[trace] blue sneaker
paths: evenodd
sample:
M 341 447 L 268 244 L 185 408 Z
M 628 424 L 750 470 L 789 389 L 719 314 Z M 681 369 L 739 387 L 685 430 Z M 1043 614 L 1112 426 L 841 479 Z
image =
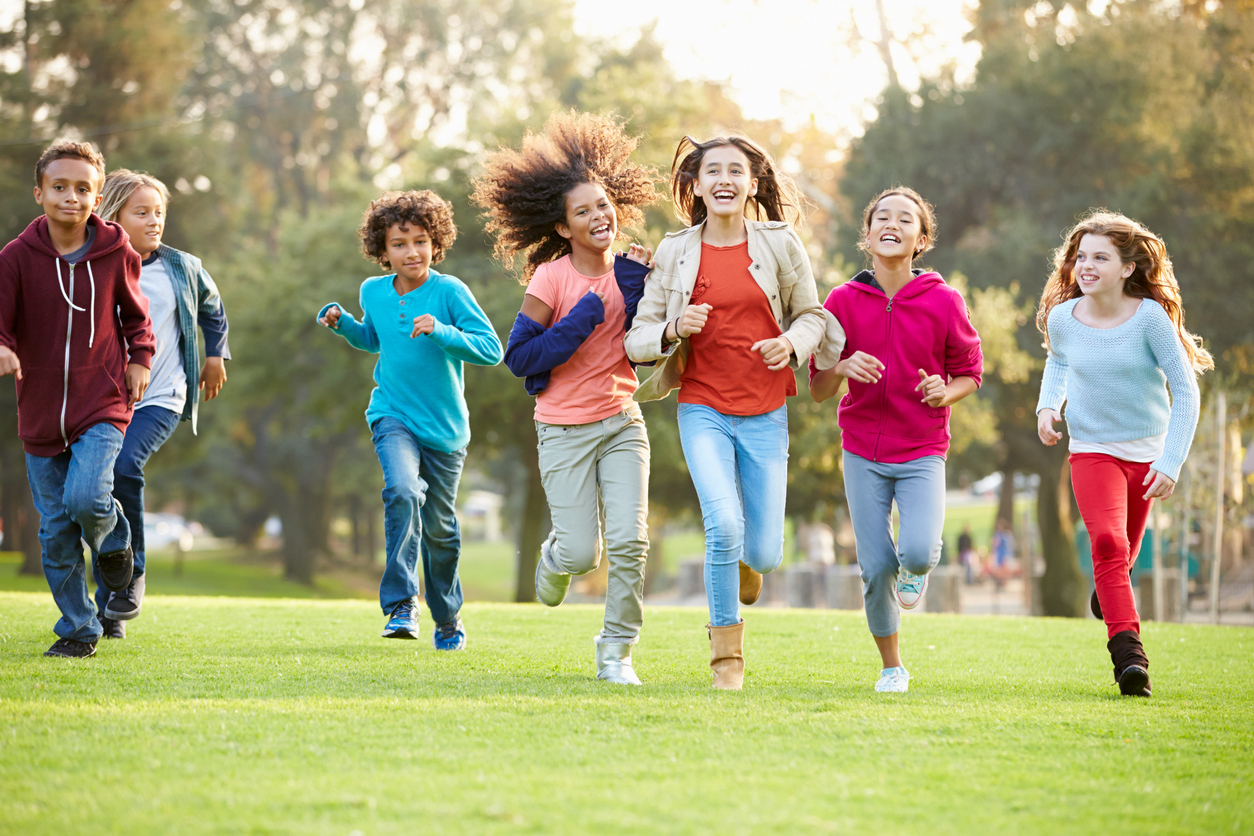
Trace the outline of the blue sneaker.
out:
M 390 618 L 382 634 L 384 638 L 407 639 L 417 639 L 419 635 L 419 628 L 417 622 L 417 604 L 412 600 L 406 600 L 396 605 L 392 611 Z
M 436 626 L 433 636 L 433 645 L 436 650 L 443 651 L 453 651 L 462 650 L 466 648 L 467 635 L 463 624 L 460 618 L 456 617 L 451 621 Z
M 900 608 L 909 610 L 917 607 L 922 598 L 927 586 L 928 575 L 915 575 L 902 568 L 899 572 L 896 584 L 896 593 Z

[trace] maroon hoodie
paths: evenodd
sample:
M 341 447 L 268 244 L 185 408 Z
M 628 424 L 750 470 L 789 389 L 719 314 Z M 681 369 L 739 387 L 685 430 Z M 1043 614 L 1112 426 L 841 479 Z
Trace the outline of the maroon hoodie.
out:
M 141 262 L 120 226 L 92 214 L 87 223 L 95 225 L 95 237 L 88 255 L 72 266 L 57 253 L 49 234 L 47 216 L 40 216 L 0 252 L 0 343 L 17 353 L 23 378 L 16 382 L 19 435 L 28 454 L 47 457 L 60 454 L 92 426 L 106 422 L 125 432 L 131 417 L 124 375 L 128 362 L 150 367 L 156 344 L 146 298 L 139 289 Z
M 890 300 L 869 271 L 862 271 L 849 281 L 833 289 L 823 306 L 845 327 L 847 341 L 841 355 L 842 360 L 861 350 L 884 363 L 880 381 L 869 385 L 848 378 L 848 392 L 840 401 L 838 417 L 844 451 L 876 462 L 900 463 L 931 455 L 945 456 L 949 445 L 949 407 L 933 408 L 922 402 L 915 388 L 920 381 L 918 371 L 950 377 L 969 376 L 981 384 L 982 360 L 980 341 L 960 292 L 948 286 L 937 272 L 919 273 Z M 812 358 L 810 366 L 811 379 L 816 368 Z

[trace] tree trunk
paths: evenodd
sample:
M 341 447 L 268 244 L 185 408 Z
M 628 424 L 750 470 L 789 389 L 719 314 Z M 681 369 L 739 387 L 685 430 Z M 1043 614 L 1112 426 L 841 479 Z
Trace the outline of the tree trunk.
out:
M 533 446 L 526 446 L 524 450 L 523 460 L 528 472 L 522 519 L 519 526 L 515 602 L 531 602 L 535 600 L 534 574 L 541 544 L 550 532 L 549 510 L 542 483 L 537 452 Z
M 1045 573 L 1041 579 L 1041 596 L 1044 613 L 1049 616 L 1082 617 L 1086 606 L 1086 584 L 1080 570 L 1074 538 L 1074 528 L 1071 517 L 1071 495 L 1069 466 L 1064 451 L 1060 466 L 1041 468 L 1037 505 L 1037 511 Z
M 1015 492 L 1015 471 L 1008 467 L 1003 469 L 1003 481 L 1000 487 L 996 521 L 1003 520 L 1013 528 L 1015 524 L 1016 516 L 1014 512 Z

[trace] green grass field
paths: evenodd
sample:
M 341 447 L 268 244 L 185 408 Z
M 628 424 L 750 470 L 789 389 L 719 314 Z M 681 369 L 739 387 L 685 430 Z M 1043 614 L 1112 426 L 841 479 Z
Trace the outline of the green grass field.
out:
M 383 641 L 378 607 L 369 601 L 150 596 L 125 641 L 104 643 L 94 660 L 43 659 L 56 613 L 46 593 L 0 593 L 0 834 L 87 832 L 167 833 L 775 833 L 792 832 L 1043 833 L 1249 833 L 1254 826 L 1254 701 L 1249 670 L 1254 634 L 1243 629 L 1147 624 L 1156 693 L 1152 699 L 1120 698 L 1111 683 L 1101 627 L 1089 621 L 908 615 L 902 648 L 915 681 L 908 695 L 878 695 L 871 690 L 878 666 L 860 613 L 828 611 L 749 611 L 746 690 L 736 694 L 710 690 L 703 609 L 650 608 L 635 660 L 646 687 L 631 689 L 594 681 L 591 638 L 600 626 L 600 608 L 471 604 L 463 612 L 471 638 L 467 652 L 437 655 L 427 642 Z

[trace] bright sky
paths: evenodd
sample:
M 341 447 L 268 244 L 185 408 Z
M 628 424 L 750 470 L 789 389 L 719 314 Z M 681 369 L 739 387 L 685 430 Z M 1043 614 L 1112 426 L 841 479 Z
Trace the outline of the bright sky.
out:
M 886 83 L 886 69 L 873 43 L 858 38 L 878 40 L 879 26 L 875 0 L 634 0 L 607 5 L 603 0 L 575 0 L 575 24 L 582 34 L 633 41 L 641 28 L 657 21 L 656 37 L 664 44 L 666 57 L 681 76 L 726 82 L 749 118 L 781 118 L 790 128 L 807 122 L 812 115 L 823 129 L 842 135 L 859 134 L 863 123 L 874 115 L 871 107 Z M 916 87 L 920 75 L 935 76 L 947 65 L 953 65 L 960 80 L 970 75 L 979 56 L 978 45 L 962 41 L 970 27 L 965 10 L 973 0 L 883 0 L 890 31 L 898 41 L 893 52 L 899 79 L 908 90 Z

